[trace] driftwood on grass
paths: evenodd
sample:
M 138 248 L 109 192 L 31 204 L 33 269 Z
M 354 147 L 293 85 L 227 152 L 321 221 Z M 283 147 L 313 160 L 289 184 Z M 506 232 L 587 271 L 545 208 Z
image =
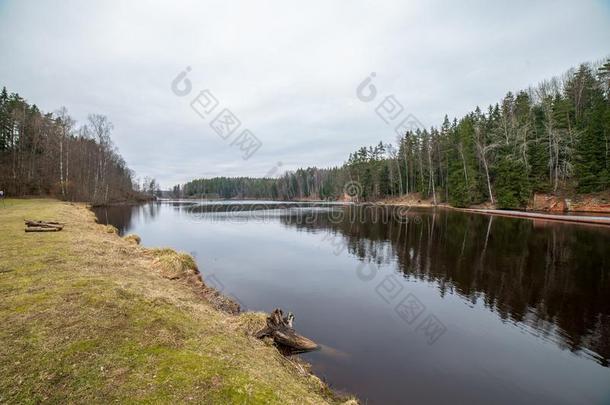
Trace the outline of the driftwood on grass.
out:
M 50 221 L 30 220 L 24 220 L 24 221 L 26 225 L 35 226 L 62 226 L 63 224 L 59 222 L 54 221 Z
M 296 333 L 292 327 L 294 316 L 291 312 L 285 318 L 281 309 L 276 309 L 266 318 L 266 326 L 255 334 L 258 339 L 268 336 L 272 337 L 276 343 L 287 347 L 298 352 L 305 352 L 318 349 L 318 345 L 313 341 Z
M 26 227 L 25 230 L 25 232 L 57 232 L 62 230 L 61 228 L 57 228 L 37 227 Z
M 52 232 L 61 231 L 63 228 L 63 224 L 53 221 L 26 220 L 24 220 L 26 227 L 24 232 Z

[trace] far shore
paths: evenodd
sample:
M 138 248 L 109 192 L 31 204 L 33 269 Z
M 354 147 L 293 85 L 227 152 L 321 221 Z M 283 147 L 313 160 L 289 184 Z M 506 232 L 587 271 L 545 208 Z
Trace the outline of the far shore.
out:
M 574 223 L 610 226 L 610 216 L 569 215 L 569 213 L 559 214 L 553 214 L 534 212 L 508 210 L 486 209 L 466 209 L 450 207 L 449 208 L 461 211 L 479 214 L 507 217 L 524 218 L 554 221 Z
M 603 210 L 593 210 L 589 211 L 577 208 L 560 211 L 542 210 L 536 210 L 529 207 L 523 210 L 498 209 L 488 203 L 470 207 L 455 207 L 445 203 L 434 204 L 430 199 L 405 198 L 397 199 L 388 199 L 373 201 L 356 201 L 348 199 L 336 200 L 303 199 L 295 200 L 280 200 L 245 198 L 238 198 L 228 199 L 214 198 L 182 197 L 180 198 L 160 198 L 155 201 L 209 201 L 220 202 L 225 201 L 229 202 L 244 201 L 267 201 L 279 204 L 284 203 L 334 203 L 363 204 L 397 206 L 407 206 L 415 208 L 442 208 L 471 213 L 516 218 L 527 218 L 535 220 L 543 220 L 594 225 L 610 226 L 610 213 L 604 205 Z M 124 201 L 101 206 L 135 205 L 146 202 Z M 551 197 L 544 195 L 548 199 L 557 197 Z

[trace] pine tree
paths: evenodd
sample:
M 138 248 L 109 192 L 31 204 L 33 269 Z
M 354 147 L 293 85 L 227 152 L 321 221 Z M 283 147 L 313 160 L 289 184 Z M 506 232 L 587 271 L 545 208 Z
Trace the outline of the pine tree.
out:
M 531 190 L 527 176 L 524 175 L 526 168 L 524 164 L 521 160 L 510 157 L 510 151 L 504 151 L 505 158 L 500 161 L 496 168 L 496 177 L 495 188 L 499 208 L 524 208 L 528 201 Z
M 605 131 L 606 124 L 604 120 L 607 106 L 601 87 L 597 85 L 589 66 L 582 65 L 579 69 L 572 81 L 570 81 L 566 89 L 567 94 L 573 104 L 575 112 L 575 123 L 578 130 L 578 135 L 576 140 L 575 167 L 575 173 L 578 180 L 578 192 L 585 193 L 599 191 L 608 187 L 607 179 L 608 175 L 607 169 L 606 154 L 607 143 Z

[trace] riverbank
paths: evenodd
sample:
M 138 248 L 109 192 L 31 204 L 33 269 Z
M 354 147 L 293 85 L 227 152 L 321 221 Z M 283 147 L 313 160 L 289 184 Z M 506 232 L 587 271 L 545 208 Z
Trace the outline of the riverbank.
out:
M 467 209 L 453 208 L 451 209 L 471 213 L 508 217 L 519 218 L 525 218 L 534 220 L 553 221 L 591 225 L 595 225 L 610 226 L 610 217 L 597 216 L 591 215 L 561 215 L 545 213 L 541 213 L 522 211 L 505 210 L 485 209 Z
M 597 213 L 610 214 L 610 191 L 590 194 L 570 194 L 562 195 L 544 194 L 538 193 L 534 194 L 523 211 L 543 212 L 547 212 L 555 214 L 568 213 Z M 423 198 L 417 193 L 413 193 L 407 196 L 384 199 L 382 203 L 397 205 L 407 205 L 415 207 L 432 207 L 437 206 L 449 208 L 457 208 L 445 203 L 439 203 L 435 204 L 431 198 Z M 502 211 L 489 201 L 481 204 L 465 207 L 465 209 L 482 210 L 493 210 Z
M 535 194 L 527 208 L 523 211 L 498 209 L 491 203 L 485 203 L 465 208 L 455 207 L 445 203 L 434 204 L 431 199 L 422 199 L 416 194 L 409 196 L 382 200 L 382 204 L 401 206 L 428 208 L 438 207 L 472 213 L 539 220 L 555 221 L 595 225 L 610 226 L 610 216 L 603 216 L 610 213 L 610 207 L 607 203 L 610 199 L 607 192 L 588 195 L 578 195 L 570 198 L 541 194 Z
M 192 282 L 194 262 L 187 256 L 163 249 L 144 249 L 128 238 L 120 238 L 111 228 L 95 223 L 93 214 L 82 204 L 30 199 L 6 201 L 6 207 L 0 206 L 0 297 L 0 402 L 18 403 L 31 402 L 82 403 L 134 402 L 259 403 L 336 403 L 340 402 L 320 380 L 289 359 L 282 356 L 272 344 L 253 338 L 252 333 L 264 324 L 264 315 L 251 313 L 232 315 L 215 308 Z M 23 233 L 24 218 L 60 221 L 66 225 L 61 232 L 43 233 Z

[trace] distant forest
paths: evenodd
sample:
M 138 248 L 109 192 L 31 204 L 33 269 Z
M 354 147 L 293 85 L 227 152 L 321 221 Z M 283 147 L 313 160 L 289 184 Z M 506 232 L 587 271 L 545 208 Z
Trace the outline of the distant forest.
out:
M 397 140 L 397 146 L 382 143 L 356 150 L 341 167 L 326 169 L 311 167 L 286 173 L 279 178 L 225 178 L 199 179 L 173 187 L 172 194 L 177 197 L 259 198 L 288 200 L 303 199 L 339 199 L 356 189 L 358 199 L 371 201 L 416 193 L 437 203 L 444 202 L 463 207 L 488 201 L 502 208 L 523 208 L 534 192 L 555 193 L 589 193 L 607 190 L 610 186 L 610 59 L 602 64 L 584 64 L 565 73 L 562 77 L 544 81 L 537 86 L 514 94 L 510 91 L 500 102 L 482 111 L 479 107 L 462 118 L 451 121 L 446 115 L 442 127 L 409 131 Z M 346 184 L 350 184 L 351 190 L 344 190 Z
M 17 93 L 8 93 L 4 86 L 0 94 L 0 188 L 9 196 L 53 196 L 67 200 L 85 201 L 101 203 L 139 199 L 145 199 L 147 194 L 151 195 L 157 188 L 154 180 L 146 179 L 143 186 L 133 180 L 133 175 L 111 141 L 110 136 L 113 126 L 106 116 L 94 114 L 89 115 L 87 123 L 78 127 L 64 107 L 53 113 L 43 113 L 35 104 L 31 105 Z

